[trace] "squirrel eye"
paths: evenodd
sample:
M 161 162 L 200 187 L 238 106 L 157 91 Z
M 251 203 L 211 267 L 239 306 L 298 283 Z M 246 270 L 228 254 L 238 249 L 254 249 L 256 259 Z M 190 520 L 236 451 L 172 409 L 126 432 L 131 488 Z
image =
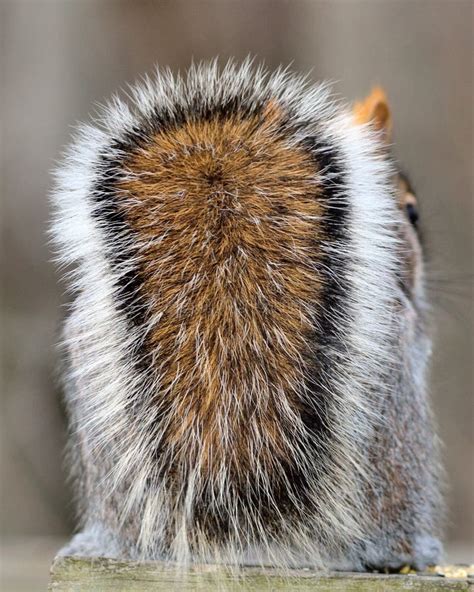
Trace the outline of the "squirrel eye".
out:
M 416 227 L 419 219 L 419 215 L 417 207 L 412 203 L 407 203 L 405 207 L 406 209 L 407 215 L 411 224 L 415 227 Z

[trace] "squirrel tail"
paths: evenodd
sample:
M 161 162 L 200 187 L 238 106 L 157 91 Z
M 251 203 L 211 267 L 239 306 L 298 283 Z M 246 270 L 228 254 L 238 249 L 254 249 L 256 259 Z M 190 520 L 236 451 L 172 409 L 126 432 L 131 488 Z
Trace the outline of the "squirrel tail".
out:
M 77 377 L 87 393 L 81 404 L 90 454 L 110 468 L 102 479 L 107 492 L 126 491 L 118 500 L 117 528 L 125 528 L 133 516 L 140 516 L 139 547 L 145 555 L 165 554 L 181 560 L 217 552 L 237 555 L 245 548 L 263 544 L 270 554 L 293 545 L 312 555 L 322 532 L 335 549 L 363 534 L 364 510 L 361 498 L 366 464 L 364 444 L 377 413 L 371 397 L 374 384 L 379 385 L 390 353 L 391 317 L 388 312 L 396 290 L 393 225 L 396 209 L 389 185 L 390 167 L 380 156 L 376 140 L 355 123 L 350 112 L 332 99 L 326 87 L 312 87 L 283 69 L 271 75 L 247 62 L 239 67 L 229 63 L 221 72 L 215 63 L 193 67 L 184 80 L 159 73 L 133 89 L 134 102 L 131 108 L 118 98 L 107 107 L 100 127 L 83 127 L 59 174 L 54 231 L 62 263 L 76 265 L 71 284 L 76 296 L 70 321 L 70 348 L 78 353 Z

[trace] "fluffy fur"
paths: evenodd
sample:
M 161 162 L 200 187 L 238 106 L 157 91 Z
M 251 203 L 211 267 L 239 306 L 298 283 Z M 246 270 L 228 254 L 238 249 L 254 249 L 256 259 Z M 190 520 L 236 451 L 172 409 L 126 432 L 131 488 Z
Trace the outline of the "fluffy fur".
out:
M 164 71 L 132 88 L 132 105 L 117 97 L 107 106 L 97 127 L 82 126 L 58 173 L 53 230 L 61 264 L 71 269 L 67 280 L 75 297 L 64 333 L 67 356 L 66 395 L 71 431 L 69 457 L 76 490 L 81 531 L 63 552 L 148 559 L 165 558 L 185 564 L 191 561 L 249 562 L 361 569 L 368 566 L 422 565 L 438 560 L 438 497 L 436 452 L 425 388 L 425 369 L 428 356 L 420 252 L 415 253 L 418 274 L 407 273 L 406 253 L 418 247 L 416 236 L 398 205 L 394 170 L 378 135 L 366 125 L 358 125 L 351 111 L 334 100 L 325 86 L 309 87 L 304 80 L 281 70 L 271 74 L 248 63 L 219 70 L 216 63 L 192 67 L 183 80 Z

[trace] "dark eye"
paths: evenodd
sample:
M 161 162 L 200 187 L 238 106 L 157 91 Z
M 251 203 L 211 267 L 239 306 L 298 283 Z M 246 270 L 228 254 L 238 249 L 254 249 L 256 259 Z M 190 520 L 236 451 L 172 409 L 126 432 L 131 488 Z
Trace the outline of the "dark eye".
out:
M 419 219 L 419 215 L 417 207 L 412 203 L 407 203 L 405 207 L 406 207 L 406 209 L 407 215 L 411 224 L 416 228 Z

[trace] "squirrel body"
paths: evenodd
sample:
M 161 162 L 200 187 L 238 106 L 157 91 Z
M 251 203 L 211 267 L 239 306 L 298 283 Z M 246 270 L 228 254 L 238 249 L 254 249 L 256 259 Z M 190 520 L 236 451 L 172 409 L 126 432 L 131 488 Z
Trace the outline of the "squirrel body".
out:
M 81 530 L 62 552 L 71 554 L 170 560 L 182 565 L 193 561 L 320 566 L 351 569 L 398 567 L 407 563 L 421 567 L 439 560 L 439 472 L 435 439 L 425 383 L 431 341 L 427 335 L 421 245 L 404 208 L 407 185 L 400 184 L 379 127 L 389 132 L 383 97 L 376 95 L 353 111 L 333 99 L 326 86 L 309 87 L 301 78 L 282 70 L 272 74 L 247 62 L 218 69 L 216 62 L 192 67 L 183 79 L 164 72 L 132 88 L 133 105 L 116 98 L 107 106 L 100 126 L 83 126 L 58 172 L 53 230 L 61 264 L 72 267 L 69 284 L 74 296 L 64 333 L 66 357 L 65 393 L 70 425 L 68 457 L 75 490 Z

